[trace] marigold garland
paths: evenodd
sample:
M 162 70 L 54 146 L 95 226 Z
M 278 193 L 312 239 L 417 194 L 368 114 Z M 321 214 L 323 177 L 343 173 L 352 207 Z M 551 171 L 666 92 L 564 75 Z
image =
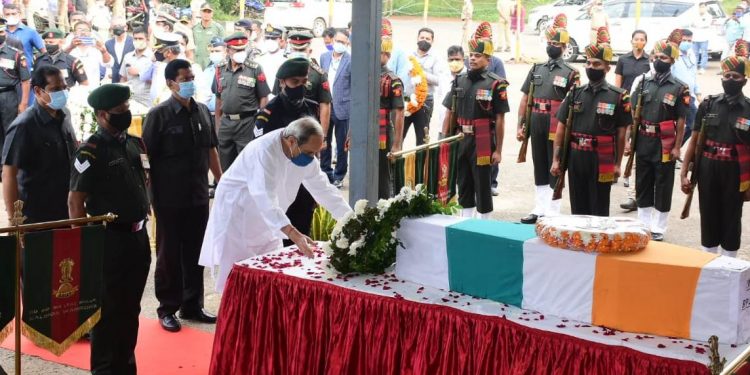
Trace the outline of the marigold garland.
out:
M 428 93 L 428 85 L 426 75 L 422 67 L 414 56 L 409 56 L 409 59 L 412 65 L 412 68 L 410 72 L 411 82 L 415 89 L 414 93 L 409 97 L 406 106 L 406 116 L 409 116 L 422 108 L 426 100 Z
M 590 218 L 590 222 L 577 228 L 578 224 L 587 218 L 583 216 L 561 216 L 541 219 L 536 224 L 536 232 L 539 238 L 552 247 L 586 252 L 607 253 L 619 253 L 640 251 L 647 245 L 650 238 L 650 233 L 634 221 L 626 218 Z

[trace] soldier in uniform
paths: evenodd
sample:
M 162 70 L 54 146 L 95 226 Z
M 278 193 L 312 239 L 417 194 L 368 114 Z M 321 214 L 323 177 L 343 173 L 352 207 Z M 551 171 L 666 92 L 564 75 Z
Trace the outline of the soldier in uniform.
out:
M 517 140 L 524 141 L 524 123 L 527 115 L 528 96 L 533 85 L 533 104 L 529 127 L 529 139 L 534 167 L 534 180 L 536 187 L 536 201 L 535 206 L 531 213 L 521 219 L 521 223 L 532 224 L 536 222 L 539 217 L 547 215 L 558 215 L 560 211 L 560 200 L 552 201 L 552 190 L 555 180 L 550 173 L 552 162 L 553 143 L 557 126 L 556 114 L 564 98 L 571 89 L 579 84 L 579 71 L 564 61 L 562 54 L 569 40 L 565 15 L 561 14 L 556 17 L 553 25 L 544 32 L 547 38 L 547 52 L 549 59 L 545 64 L 534 64 L 527 77 L 521 89 L 523 93 L 518 112 L 518 119 Z
M 331 99 L 331 94 L 327 74 L 323 70 L 315 59 L 310 57 L 311 51 L 310 44 L 314 36 L 308 31 L 301 30 L 299 31 L 292 31 L 288 37 L 291 51 L 288 58 L 303 58 L 308 59 L 310 68 L 305 85 L 305 98 L 317 103 L 318 111 L 313 114 L 319 121 L 325 130 L 327 129 L 330 121 Z M 279 80 L 276 80 L 273 87 L 273 94 L 278 96 L 280 89 Z
M 217 64 L 215 77 L 212 86 L 212 91 L 216 96 L 216 108 L 215 113 L 218 130 L 219 153 L 221 161 L 222 170 L 226 171 L 241 151 L 253 138 L 253 130 L 258 109 L 266 106 L 270 91 L 262 66 L 248 58 L 246 48 L 249 40 L 243 33 L 236 33 L 224 39 L 227 47 L 228 60 Z
M 654 66 L 655 74 L 642 80 L 638 87 L 633 88 L 632 101 L 636 104 L 639 96 L 643 94 L 641 115 L 635 151 L 636 157 L 636 198 L 638 209 L 638 218 L 651 229 L 653 241 L 662 241 L 667 227 L 668 214 L 671 209 L 672 194 L 675 171 L 675 161 L 680 158 L 680 148 L 683 137 L 685 120 L 689 110 L 690 96 L 688 87 L 670 74 L 671 67 L 679 56 L 679 46 L 662 39 L 656 43 L 650 57 Z
M 469 62 L 470 70 L 457 76 L 443 102 L 447 110 L 441 136 L 452 134 L 451 119 L 455 116 L 459 131 L 465 135 L 460 142 L 457 165 L 458 183 L 458 203 L 463 207 L 461 216 L 468 217 L 474 216 L 475 212 L 482 218 L 489 218 L 493 208 L 491 188 L 491 165 L 499 164 L 501 159 L 504 131 L 504 116 L 509 110 L 507 95 L 508 81 L 487 70 L 493 50 L 491 39 L 491 26 L 485 22 L 480 25 L 474 37 L 468 44 L 470 53 Z M 492 141 L 494 125 L 495 142 Z
M 305 117 L 315 117 L 318 112 L 318 103 L 306 97 L 306 86 L 310 69 L 310 62 L 307 58 L 296 57 L 288 60 L 282 64 L 277 73 L 276 80 L 280 85 L 279 94 L 269 101 L 267 106 L 261 110 L 256 119 L 255 130 L 255 136 L 259 137 L 263 135 L 285 127 L 293 121 Z M 304 186 L 300 186 L 295 200 L 288 208 L 286 214 L 293 226 L 305 235 L 309 236 L 316 203 L 314 199 Z M 286 239 L 283 245 L 288 246 L 294 243 Z
M 561 149 L 567 146 L 569 192 L 572 215 L 585 215 L 609 216 L 610 196 L 611 186 L 620 175 L 620 166 L 625 145 L 625 133 L 628 125 L 632 123 L 630 100 L 626 90 L 617 87 L 608 83 L 605 78 L 610 69 L 613 53 L 608 43 L 596 44 L 586 46 L 586 73 L 589 83 L 579 88 L 574 88 L 570 95 L 564 100 L 556 116 L 558 123 L 555 136 L 554 147 L 555 152 L 551 172 L 555 176 L 560 176 Z M 572 110 L 572 121 L 570 130 L 570 144 L 564 145 L 568 113 Z
M 88 85 L 88 79 L 83 66 L 82 62 L 78 59 L 63 51 L 61 47 L 64 40 L 64 33 L 58 29 L 47 29 L 42 36 L 47 52 L 39 56 L 34 63 L 34 70 L 38 69 L 40 66 L 49 65 L 59 68 L 62 74 L 68 88 L 72 87 L 77 83 L 81 85 Z
M 382 31 L 381 50 L 380 102 L 379 111 L 379 162 L 378 195 L 380 199 L 389 199 L 392 195 L 392 185 L 390 170 L 390 161 L 387 156 L 389 152 L 397 152 L 401 150 L 403 140 L 404 114 L 403 84 L 400 78 L 386 67 L 393 49 L 392 32 L 391 27 L 383 27 Z
M 29 101 L 30 81 L 31 76 L 27 64 L 26 56 L 23 51 L 13 47 L 9 43 L 7 39 L 5 20 L 0 18 L 0 123 L 3 127 L 0 130 L 0 145 L 4 142 L 5 135 L 9 126 L 17 116 L 25 110 Z M 17 95 L 16 86 L 21 83 L 21 98 Z
M 750 62 L 747 58 L 733 56 L 723 60 L 721 64 L 723 93 L 705 98 L 699 107 L 694 127 L 685 157 L 684 165 L 689 166 L 691 162 L 695 162 L 694 155 L 697 142 L 703 125 L 706 139 L 699 163 L 698 185 L 701 229 L 701 243 L 704 250 L 714 253 L 735 257 L 740 246 L 742 226 L 741 222 L 743 201 L 750 201 L 750 99 L 743 95 L 742 90 L 750 73 Z M 681 183 L 683 192 L 688 193 L 691 189 L 687 166 L 681 170 Z
M 92 91 L 88 98 L 88 104 L 94 109 L 99 128 L 76 152 L 71 173 L 68 203 L 71 219 L 113 213 L 118 216 L 116 220 L 106 226 L 104 248 L 101 319 L 91 332 L 91 374 L 133 374 L 137 373 L 134 353 L 138 332 L 140 305 L 148 274 L 151 260 L 150 244 L 145 224 L 149 208 L 149 200 L 146 186 L 148 161 L 142 140 L 127 133 L 132 117 L 129 107 L 130 90 L 127 86 L 119 84 L 105 84 Z

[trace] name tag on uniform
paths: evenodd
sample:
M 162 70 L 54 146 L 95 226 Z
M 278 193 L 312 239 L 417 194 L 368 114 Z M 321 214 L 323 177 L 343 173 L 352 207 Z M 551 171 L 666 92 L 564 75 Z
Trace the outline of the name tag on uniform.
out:
M 553 81 L 553 85 L 556 86 L 564 88 L 567 86 L 568 80 L 567 78 L 560 76 L 555 76 L 554 80 Z
M 238 85 L 243 86 L 250 87 L 254 87 L 256 82 L 255 78 L 251 77 L 245 76 L 240 75 L 238 78 Z
M 735 124 L 735 128 L 739 130 L 746 131 L 750 130 L 750 120 L 743 118 L 739 117 L 741 118 L 737 118 L 737 120 Z
M 150 169 L 150 165 L 148 156 L 146 155 L 148 154 L 140 154 L 141 164 L 142 162 L 142 167 L 147 170 Z
M 615 104 L 605 103 L 599 102 L 597 105 L 596 109 L 596 113 L 598 114 L 609 115 L 614 115 L 615 108 Z
M 579 113 L 583 111 L 583 102 L 581 101 L 575 101 L 573 104 L 573 112 Z
M 670 93 L 666 93 L 663 99 L 663 103 L 668 105 L 670 106 L 674 106 L 676 101 L 676 97 L 672 94 Z
M 15 69 L 15 60 L 12 59 L 0 58 L 0 68 L 9 69 Z
M 480 89 L 476 91 L 476 99 L 478 100 L 489 101 L 492 99 L 491 90 Z
M 63 79 L 67 79 L 69 76 L 68 70 L 66 69 L 62 69 L 61 72 Z

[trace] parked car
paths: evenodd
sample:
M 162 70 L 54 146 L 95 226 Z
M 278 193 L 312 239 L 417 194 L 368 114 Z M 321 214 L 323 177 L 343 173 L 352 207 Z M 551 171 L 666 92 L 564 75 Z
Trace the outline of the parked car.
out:
M 536 7 L 532 11 L 528 16 L 526 30 L 533 30 L 541 34 L 544 32 L 558 14 L 562 13 L 566 14 L 569 18 L 576 18 L 580 13 L 582 6 L 589 4 L 592 0 L 558 0 L 558 1 L 548 4 Z
M 316 37 L 320 37 L 325 29 L 329 27 L 342 28 L 346 28 L 352 17 L 352 0 L 335 0 L 333 10 L 333 22 L 329 26 L 329 0 L 274 0 L 265 2 L 265 22 L 277 26 L 282 26 L 289 29 L 306 29 L 311 30 Z
M 604 9 L 609 18 L 612 51 L 617 55 L 622 55 L 632 50 L 631 39 L 632 32 L 637 29 L 645 30 L 648 36 L 647 51 L 651 50 L 654 42 L 668 37 L 672 30 L 679 28 L 689 28 L 698 13 L 698 4 L 704 1 L 686 0 L 641 0 L 641 16 L 639 25 L 635 24 L 636 0 L 613 0 L 604 2 Z M 584 46 L 589 45 L 590 33 L 590 16 L 588 12 L 584 12 L 577 17 L 568 21 L 568 29 L 570 36 L 570 42 L 564 56 L 570 60 L 575 60 L 583 51 Z M 713 30 L 709 38 L 708 48 L 712 58 L 719 58 L 725 46 L 723 25 L 727 18 L 718 0 L 707 1 L 708 12 L 713 16 L 712 26 Z

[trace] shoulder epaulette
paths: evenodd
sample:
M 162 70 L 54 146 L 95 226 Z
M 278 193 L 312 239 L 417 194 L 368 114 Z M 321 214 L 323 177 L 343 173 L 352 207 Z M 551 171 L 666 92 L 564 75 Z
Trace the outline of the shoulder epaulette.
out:
M 259 65 L 258 64 L 258 63 L 252 60 L 248 59 L 246 59 L 244 63 L 244 65 L 252 69 L 257 69 Z
M 229 60 L 225 59 L 221 61 L 214 66 L 218 67 L 222 67 L 221 68 L 225 67 L 228 63 L 228 61 Z
M 311 58 L 310 61 L 310 68 L 322 75 L 326 74 L 314 58 Z
M 579 70 L 570 64 L 565 60 L 561 60 L 563 65 L 564 66 L 573 71 L 577 71 Z
M 610 84 L 609 86 L 611 90 L 612 90 L 620 94 L 623 94 L 627 92 L 628 91 L 624 89 Z

